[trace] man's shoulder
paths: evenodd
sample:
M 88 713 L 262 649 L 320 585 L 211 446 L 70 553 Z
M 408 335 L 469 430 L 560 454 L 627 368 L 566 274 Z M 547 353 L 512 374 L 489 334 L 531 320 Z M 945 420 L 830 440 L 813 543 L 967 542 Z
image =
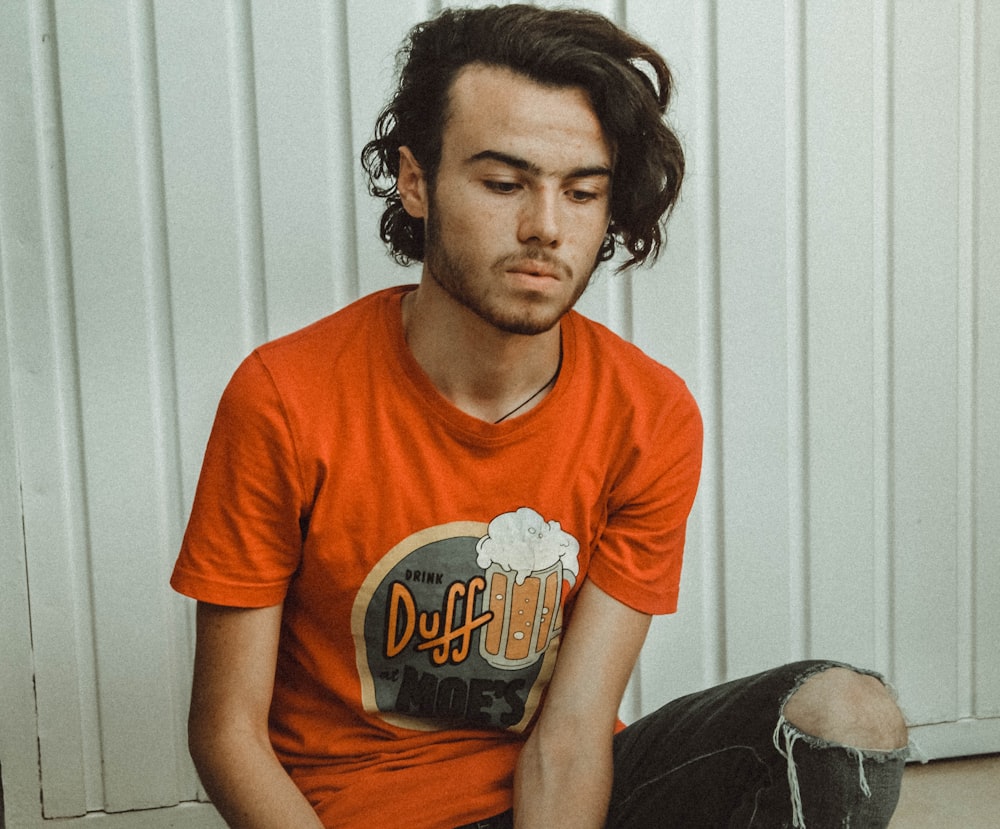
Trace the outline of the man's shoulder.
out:
M 623 429 L 634 439 L 661 441 L 665 434 L 675 441 L 697 443 L 701 440 L 701 417 L 697 401 L 684 379 L 672 369 L 652 357 L 636 345 L 603 325 L 576 314 L 574 320 L 579 359 L 578 377 L 593 420 L 600 411 L 618 428 Z
M 322 358 L 324 362 L 333 361 L 342 351 L 357 348 L 363 338 L 370 334 L 384 336 L 386 332 L 388 307 L 394 297 L 406 289 L 399 287 L 374 292 L 351 302 L 342 308 L 299 329 L 269 341 L 254 350 L 265 364 L 277 367 L 291 368 L 297 365 L 315 365 L 315 359 Z
M 572 317 L 581 358 L 585 367 L 603 374 L 607 380 L 609 375 L 629 385 L 638 384 L 640 388 L 656 389 L 666 386 L 677 390 L 686 389 L 686 383 L 673 369 L 651 356 L 640 347 L 599 322 L 574 312 Z

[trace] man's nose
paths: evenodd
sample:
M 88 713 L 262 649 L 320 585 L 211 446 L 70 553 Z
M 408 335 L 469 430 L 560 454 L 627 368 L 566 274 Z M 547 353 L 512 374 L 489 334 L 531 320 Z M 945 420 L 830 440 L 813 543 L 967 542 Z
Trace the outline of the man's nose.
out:
M 523 206 L 519 231 L 519 241 L 525 244 L 532 244 L 544 247 L 557 247 L 561 237 L 561 223 L 557 194 L 541 191 L 536 191 L 530 195 Z

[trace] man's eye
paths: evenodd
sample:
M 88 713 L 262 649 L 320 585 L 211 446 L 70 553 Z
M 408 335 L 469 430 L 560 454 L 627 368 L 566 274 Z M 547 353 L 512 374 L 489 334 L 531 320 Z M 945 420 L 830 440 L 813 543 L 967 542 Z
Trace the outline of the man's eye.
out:
M 497 193 L 506 194 L 512 193 L 517 190 L 519 185 L 515 182 L 490 180 L 486 180 L 484 183 L 487 189 Z
M 596 200 L 599 196 L 599 194 L 591 191 L 577 190 L 573 190 L 568 193 L 574 201 L 583 203 Z

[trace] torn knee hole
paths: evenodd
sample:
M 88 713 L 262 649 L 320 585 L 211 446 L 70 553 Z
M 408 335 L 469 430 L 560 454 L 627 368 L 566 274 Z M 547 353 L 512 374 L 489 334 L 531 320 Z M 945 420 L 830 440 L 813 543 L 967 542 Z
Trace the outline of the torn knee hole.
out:
M 791 695 L 784 706 L 783 718 L 796 729 L 807 735 L 832 743 L 864 750 L 891 751 L 905 747 L 908 739 L 905 722 L 891 692 L 878 677 L 848 668 L 834 666 L 808 677 Z

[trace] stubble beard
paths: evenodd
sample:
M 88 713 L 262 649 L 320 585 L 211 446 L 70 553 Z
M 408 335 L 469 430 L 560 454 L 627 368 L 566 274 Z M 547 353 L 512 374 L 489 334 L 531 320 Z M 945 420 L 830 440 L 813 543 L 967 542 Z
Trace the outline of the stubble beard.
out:
M 521 296 L 512 302 L 493 288 L 500 283 L 506 267 L 520 260 L 531 259 L 560 269 L 567 278 L 571 277 L 567 266 L 542 248 L 527 248 L 520 253 L 500 258 L 489 267 L 489 275 L 479 287 L 469 277 L 478 267 L 470 258 L 454 253 L 443 240 L 437 210 L 431 202 L 425 232 L 424 265 L 436 284 L 455 301 L 493 327 L 505 333 L 532 336 L 551 330 L 574 305 L 586 289 L 597 265 L 596 261 L 587 276 L 579 280 L 567 300 L 556 308 L 551 308 L 540 294 L 533 300 L 530 295 Z

